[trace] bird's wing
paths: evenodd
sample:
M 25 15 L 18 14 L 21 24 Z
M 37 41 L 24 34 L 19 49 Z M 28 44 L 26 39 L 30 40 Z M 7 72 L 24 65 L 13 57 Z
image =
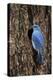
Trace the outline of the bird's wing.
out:
M 44 35 L 39 31 L 34 31 L 32 34 L 32 43 L 39 47 L 43 46 L 42 47 L 45 45 L 44 44 Z
M 36 35 L 32 34 L 32 45 L 34 49 L 39 49 L 41 46 L 41 44 Z
M 44 36 L 42 32 L 38 31 L 36 31 L 35 35 L 34 33 L 35 36 L 39 41 L 42 46 L 44 46 Z

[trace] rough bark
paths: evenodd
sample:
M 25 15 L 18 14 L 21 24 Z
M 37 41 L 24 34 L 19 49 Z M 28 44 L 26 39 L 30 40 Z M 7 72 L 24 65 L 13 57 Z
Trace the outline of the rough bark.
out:
M 10 70 L 9 74 L 10 76 L 25 75 L 31 75 L 35 74 L 33 75 L 42 74 L 47 74 L 51 73 L 51 7 L 49 6 L 38 6 L 32 5 L 34 6 L 30 5 L 24 5 L 14 4 L 10 4 L 10 14 L 9 18 L 10 16 L 9 23 L 9 27 L 8 25 L 9 29 L 9 45 L 10 43 L 9 49 L 10 47 L 9 52 L 9 72 Z M 33 54 L 32 46 L 28 37 L 28 31 L 31 26 L 33 20 L 33 24 L 36 23 L 40 25 L 41 26 L 41 30 L 42 30 L 45 36 L 45 50 L 44 48 L 45 53 L 44 51 L 45 57 L 45 63 L 42 65 L 37 65 L 35 61 L 34 63 Z M 29 19 L 30 16 L 30 21 Z

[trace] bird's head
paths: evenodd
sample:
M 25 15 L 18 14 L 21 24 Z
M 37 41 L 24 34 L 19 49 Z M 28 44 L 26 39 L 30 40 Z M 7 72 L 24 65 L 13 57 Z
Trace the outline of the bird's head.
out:
M 35 24 L 33 26 L 33 30 L 37 30 L 41 31 L 40 26 Z
M 41 31 L 40 26 L 35 24 L 28 30 L 28 36 L 31 41 L 33 31 L 37 30 Z

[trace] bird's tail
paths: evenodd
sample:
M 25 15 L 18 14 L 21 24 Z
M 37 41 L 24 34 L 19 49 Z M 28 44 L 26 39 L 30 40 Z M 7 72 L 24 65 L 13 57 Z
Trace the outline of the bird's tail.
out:
M 44 58 L 45 60 L 44 51 L 42 48 L 41 51 L 40 49 L 36 55 L 36 62 L 39 64 L 44 64 Z

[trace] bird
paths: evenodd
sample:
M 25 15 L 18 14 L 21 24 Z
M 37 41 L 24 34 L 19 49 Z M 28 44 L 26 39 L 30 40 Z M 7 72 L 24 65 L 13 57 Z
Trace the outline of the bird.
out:
M 33 49 L 38 53 L 33 53 L 36 54 L 36 62 L 39 64 L 44 64 L 44 54 L 45 42 L 45 37 L 42 31 L 41 30 L 40 26 L 36 24 L 32 25 L 33 26 L 29 29 L 28 34 L 29 38 L 31 41 Z

